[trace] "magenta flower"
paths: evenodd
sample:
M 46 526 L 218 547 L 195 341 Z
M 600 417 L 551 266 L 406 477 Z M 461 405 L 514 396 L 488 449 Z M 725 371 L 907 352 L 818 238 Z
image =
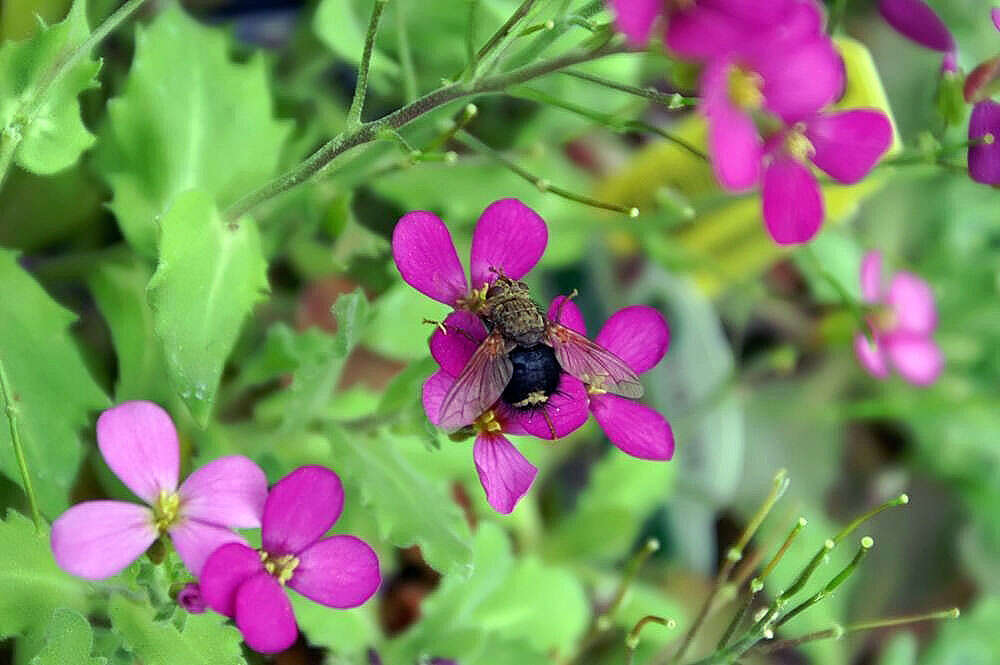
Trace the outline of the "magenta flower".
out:
M 625 453 L 638 458 L 652 460 L 670 460 L 674 451 L 674 438 L 670 425 L 660 413 L 636 401 L 607 393 L 596 386 L 587 386 L 589 409 L 611 442 Z M 594 341 L 627 362 L 636 374 L 642 374 L 658 364 L 668 349 L 670 337 L 668 324 L 662 315 L 654 308 L 642 305 L 632 305 L 619 310 L 603 326 Z M 558 314 L 560 323 L 584 335 L 586 331 L 584 320 L 576 304 L 559 295 L 550 305 L 549 316 L 554 319 Z
M 522 435 L 529 434 L 544 439 L 561 438 L 578 429 L 587 419 L 586 391 L 582 382 L 563 371 L 556 390 L 545 404 L 529 409 L 518 409 L 506 403 L 503 397 L 471 424 L 476 432 L 473 455 L 478 474 L 490 505 L 503 515 L 512 512 L 517 502 L 529 489 L 538 471 L 514 446 L 504 434 Z M 431 353 L 441 368 L 424 383 L 423 403 L 428 419 L 435 425 L 439 425 L 441 402 L 487 333 L 481 320 L 469 311 L 454 311 L 444 322 L 448 334 L 436 329 L 430 340 Z
M 404 280 L 415 289 L 435 300 L 456 308 L 474 308 L 485 292 L 484 286 L 496 279 L 495 270 L 502 270 L 506 276 L 516 280 L 524 276 L 537 264 L 547 246 L 547 228 L 543 220 L 532 210 L 516 199 L 502 199 L 488 206 L 478 220 L 472 239 L 470 267 L 472 285 L 471 291 L 447 227 L 435 214 L 423 211 L 409 212 L 401 218 L 394 229 L 392 243 L 394 260 Z
M 291 604 L 283 587 L 287 586 L 315 602 L 333 608 L 349 608 L 361 605 L 375 593 L 381 581 L 377 556 L 369 545 L 354 536 L 340 535 L 322 538 L 342 513 L 344 494 L 339 477 L 331 470 L 317 466 L 306 466 L 295 470 L 277 483 L 267 496 L 262 517 L 262 548 L 255 550 L 242 543 L 229 543 L 213 552 L 202 569 L 200 584 L 203 599 L 213 610 L 233 618 L 249 646 L 262 653 L 275 653 L 288 648 L 296 639 L 298 630 Z
M 869 172 L 892 143 L 892 125 L 882 111 L 871 109 L 854 109 L 815 115 L 769 138 L 765 155 L 762 191 L 764 221 L 771 236 L 779 244 L 805 243 L 814 236 L 822 224 L 824 209 L 820 185 L 809 165 L 810 161 L 839 183 L 851 184 L 859 181 Z
M 207 606 L 202 596 L 199 585 L 195 583 L 188 583 L 178 592 L 177 599 L 177 603 L 189 613 L 196 614 L 204 613 L 207 608 Z
M 1000 134 L 1000 104 L 991 100 L 985 100 L 974 105 L 970 119 L 968 136 L 970 141 L 978 141 L 974 145 L 970 145 L 968 153 L 968 169 L 973 180 L 987 185 L 1000 186 L 1000 143 L 996 142 Z
M 762 112 L 776 117 L 786 125 L 792 125 L 813 115 L 835 100 L 843 88 L 844 76 L 840 58 L 829 39 L 821 33 L 805 38 L 761 41 L 739 52 L 733 51 L 708 63 L 702 75 L 701 88 L 702 99 L 701 110 L 709 123 L 708 147 L 716 177 L 725 188 L 734 191 L 746 190 L 758 184 L 765 146 L 758 129 L 758 117 Z
M 779 27 L 794 25 L 801 16 L 801 8 L 816 9 L 812 0 L 770 0 L 766 3 L 755 0 L 609 0 L 618 28 L 632 44 L 641 46 L 648 42 L 653 28 L 658 19 L 665 29 L 665 40 L 668 47 L 681 56 L 694 59 L 705 59 L 716 56 L 734 47 L 749 32 L 759 33 Z
M 991 17 L 995 27 L 1000 32 L 1000 7 L 995 7 L 991 9 Z
M 947 53 L 955 50 L 956 45 L 952 35 L 947 27 L 933 10 L 923 0 L 879 0 L 879 10 L 885 20 L 899 33 L 918 44 L 930 49 Z
M 907 271 L 894 274 L 887 291 L 882 287 L 882 257 L 879 251 L 870 251 L 863 259 L 860 271 L 861 290 L 864 301 L 873 307 L 873 313 L 868 320 L 873 343 L 862 333 L 856 334 L 855 351 L 859 361 L 870 374 L 880 379 L 888 378 L 890 366 L 895 368 L 903 378 L 914 385 L 927 386 L 935 381 L 943 368 L 944 359 L 932 336 L 937 324 L 937 314 L 932 291 L 925 281 Z
M 197 470 L 178 488 L 179 452 L 177 434 L 169 415 L 158 405 L 144 401 L 130 401 L 104 411 L 97 421 L 97 440 L 102 455 L 110 468 L 126 486 L 149 506 L 114 500 L 88 501 L 72 507 L 53 523 L 51 537 L 53 554 L 58 565 L 69 573 L 88 579 L 101 579 L 115 575 L 137 558 L 159 537 L 169 535 L 180 557 L 191 572 L 198 576 L 208 555 L 222 544 L 245 541 L 230 528 L 247 528 L 259 526 L 267 488 L 266 477 L 259 467 L 246 457 L 232 456 L 218 459 Z

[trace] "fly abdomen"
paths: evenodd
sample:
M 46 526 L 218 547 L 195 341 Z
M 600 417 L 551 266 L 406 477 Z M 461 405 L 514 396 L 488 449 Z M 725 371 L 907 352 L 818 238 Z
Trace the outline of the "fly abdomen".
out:
M 538 344 L 528 347 L 520 346 L 511 351 L 508 356 L 514 366 L 511 378 L 501 396 L 502 401 L 518 409 L 538 408 L 544 405 L 552 394 L 557 390 L 562 371 L 551 346 L 543 344 Z

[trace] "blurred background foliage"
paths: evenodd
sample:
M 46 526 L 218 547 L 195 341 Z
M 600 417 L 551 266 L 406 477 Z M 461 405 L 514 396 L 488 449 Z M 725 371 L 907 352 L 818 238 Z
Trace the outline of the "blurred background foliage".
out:
M 130 65 L 137 48 L 134 29 L 118 30 L 102 47 L 101 87 L 82 94 L 82 118 L 99 143 L 73 166 L 44 177 L 15 168 L 0 192 L 0 260 L 7 326 L 24 307 L 37 316 L 12 339 L 0 332 L 3 351 L 37 363 L 37 389 L 54 402 L 64 392 L 72 408 L 23 416 L 74 445 L 53 445 L 35 470 L 47 517 L 82 497 L 128 496 L 95 453 L 92 417 L 113 401 L 146 398 L 165 404 L 179 424 L 188 466 L 236 451 L 256 458 L 274 480 L 303 462 L 328 464 L 347 480 L 347 510 L 338 526 L 378 546 L 387 580 L 376 602 L 348 613 L 297 603 L 304 639 L 278 663 L 359 663 L 374 643 L 387 663 L 407 665 L 427 656 L 455 656 L 463 665 L 565 663 L 587 636 L 580 663 L 621 663 L 624 632 L 646 613 L 675 617 L 682 631 L 696 611 L 715 569 L 779 467 L 788 468 L 792 485 L 750 550 L 770 553 L 800 514 L 810 523 L 774 577 L 782 585 L 840 523 L 906 489 L 911 505 L 879 516 L 868 526 L 877 548 L 843 590 L 793 623 L 795 635 L 845 622 L 960 605 L 962 621 L 859 634 L 745 662 L 906 665 L 984 665 L 1000 663 L 1000 297 L 1000 197 L 961 173 L 921 164 L 878 169 L 859 186 L 827 188 L 828 223 L 809 249 L 779 250 L 764 232 L 755 197 L 724 197 L 705 163 L 670 142 L 614 126 L 635 116 L 701 144 L 705 130 L 699 118 L 565 75 L 554 74 L 501 95 L 479 97 L 469 133 L 527 170 L 567 189 L 642 209 L 637 219 L 580 205 L 541 191 L 465 140 L 448 143 L 458 159 L 411 164 L 391 141 L 371 143 L 343 158 L 334 172 L 263 206 L 255 214 L 270 287 L 213 374 L 222 381 L 213 406 L 188 411 L 189 397 L 173 387 L 145 290 L 155 269 L 155 230 L 130 221 L 119 178 L 134 178 L 155 209 L 154 181 L 172 167 L 141 141 L 147 123 L 163 122 L 170 137 L 191 110 L 168 89 L 151 101 L 158 75 L 185 87 L 198 70 L 231 81 L 219 97 L 266 119 L 269 139 L 228 130 L 225 107 L 214 120 L 217 160 L 182 176 L 230 201 L 343 129 L 372 0 L 185 2 L 205 31 L 155 2 L 141 17 L 150 65 L 163 67 L 146 88 Z M 469 442 L 453 442 L 428 426 L 419 403 L 420 384 L 430 373 L 423 318 L 441 318 L 442 308 L 400 283 L 387 242 L 397 217 L 411 209 L 431 209 L 448 222 L 463 256 L 477 216 L 490 201 L 517 196 L 548 221 L 551 245 L 530 283 L 541 302 L 576 288 L 591 331 L 623 304 L 648 303 L 664 311 L 673 335 L 667 359 L 644 377 L 650 403 L 670 418 L 679 444 L 672 463 L 635 461 L 609 446 L 594 423 L 555 445 L 525 439 L 518 447 L 541 470 L 535 486 L 508 519 L 492 514 L 477 483 Z M 853 357 L 854 318 L 817 266 L 856 296 L 859 259 L 869 248 L 881 248 L 891 266 L 913 270 L 932 284 L 941 311 L 938 338 L 948 362 L 942 378 L 928 390 L 867 377 Z M 929 130 L 945 143 L 964 139 L 964 125 L 943 128 L 933 106 L 940 57 L 911 45 L 885 26 L 870 2 L 850 1 L 840 45 L 848 66 L 850 106 L 875 105 L 891 110 L 902 146 L 918 146 Z M 382 115 L 462 71 L 471 0 L 392 0 L 378 38 L 367 119 Z M 63 586 L 57 603 L 40 604 L 27 581 L 9 578 L 0 599 L 0 638 L 0 661 L 43 663 L 47 628 L 85 641 L 92 628 L 77 619 L 93 609 L 80 587 L 50 566 L 38 574 Z M 197 644 L 201 631 L 222 630 L 206 616 L 163 623 L 128 604 L 111 602 L 112 629 L 94 623 L 94 652 L 127 662 L 160 640 Z M 983 0 L 939 0 L 932 3 L 958 39 L 960 65 L 967 71 L 1000 48 Z M 617 55 L 580 68 L 619 82 L 689 92 L 692 72 L 657 55 Z M 66 15 L 69 0 L 2 0 L 1 39 L 20 40 Z M 606 631 L 592 635 L 592 617 L 610 602 L 625 562 L 651 536 L 662 542 Z M 27 522 L 15 516 L 0 526 L 0 580 L 16 562 L 47 551 L 3 544 L 33 542 Z M 468 103 L 462 100 L 420 119 L 403 131 L 412 146 L 427 146 Z M 471 15 L 480 42 L 517 6 L 515 0 L 481 0 Z M 636 661 L 644 664 L 677 633 L 647 628 Z M 61 355 L 31 350 L 45 325 L 62 331 Z M 16 475 L 0 479 L 1 504 L 26 511 Z M 114 0 L 89 0 L 91 26 L 118 6 Z M 580 41 L 581 27 L 545 45 L 546 54 Z M 185 29 L 188 40 L 170 45 L 156 30 Z M 13 620 L 26 605 L 39 611 Z M 122 122 L 137 132 L 122 139 Z

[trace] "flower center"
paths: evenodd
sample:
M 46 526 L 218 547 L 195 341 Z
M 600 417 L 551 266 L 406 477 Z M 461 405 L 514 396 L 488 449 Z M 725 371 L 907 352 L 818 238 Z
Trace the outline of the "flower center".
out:
M 284 585 L 291 579 L 300 562 L 296 556 L 291 554 L 275 556 L 263 550 L 258 550 L 261 561 L 266 571 L 277 579 L 280 585 Z
M 763 106 L 764 97 L 762 92 L 763 80 L 761 76 L 755 72 L 746 70 L 738 66 L 732 66 L 728 73 L 728 93 L 730 101 L 737 107 L 748 111 L 759 110 Z
M 164 534 L 171 526 L 177 522 L 179 516 L 180 500 L 179 494 L 170 492 L 166 490 L 161 490 L 159 495 L 153 504 L 154 525 L 160 535 Z
M 479 289 L 472 289 L 468 296 L 458 300 L 456 304 L 456 309 L 465 309 L 475 313 L 481 310 L 486 300 L 486 295 L 490 287 L 490 282 Z
M 497 418 L 494 410 L 490 409 L 477 418 L 473 424 L 477 434 L 485 434 L 498 433 L 502 432 L 502 425 Z
M 788 154 L 798 161 L 803 163 L 809 161 L 816 152 L 815 148 L 809 139 L 805 136 L 804 127 L 800 123 L 791 129 L 784 138 L 784 147 Z
M 886 333 L 891 331 L 897 326 L 897 318 L 895 312 L 890 308 L 881 306 L 877 306 L 871 309 L 868 319 L 873 328 L 879 332 Z

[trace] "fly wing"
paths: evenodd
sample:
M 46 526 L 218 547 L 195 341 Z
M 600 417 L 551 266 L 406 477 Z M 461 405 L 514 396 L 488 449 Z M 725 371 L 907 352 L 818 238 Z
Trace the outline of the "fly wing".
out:
M 587 384 L 617 395 L 635 399 L 642 397 L 644 390 L 635 372 L 621 359 L 611 352 L 569 328 L 550 320 L 546 330 L 547 340 L 552 345 L 559 363 L 563 370 Z
M 498 331 L 494 331 L 483 340 L 443 399 L 439 414 L 441 427 L 445 429 L 455 429 L 471 424 L 497 401 L 510 380 L 513 372 L 513 364 L 507 356 L 507 343 Z

